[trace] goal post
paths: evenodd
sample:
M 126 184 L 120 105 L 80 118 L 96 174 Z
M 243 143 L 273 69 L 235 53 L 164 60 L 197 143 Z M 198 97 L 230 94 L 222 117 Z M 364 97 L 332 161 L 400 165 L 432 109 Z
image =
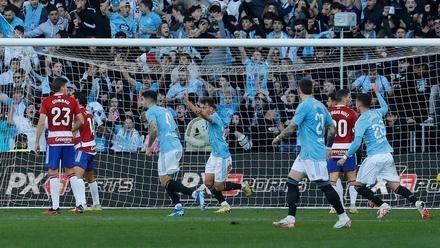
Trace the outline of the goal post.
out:
M 185 150 L 177 177 L 186 187 L 203 188 L 204 168 L 211 149 L 207 142 L 206 123 L 188 112 L 181 101 L 181 93 L 186 90 L 196 100 L 203 96 L 215 97 L 225 128 L 225 138 L 229 143 L 232 155 L 233 167 L 228 180 L 236 182 L 249 181 L 254 193 L 249 199 L 237 191 L 223 192 L 234 207 L 286 207 L 286 177 L 300 149 L 301 143 L 294 134 L 275 149 L 270 144 L 277 133 L 288 125 L 299 103 L 297 82 L 305 77 L 315 82 L 315 97 L 326 105 L 335 90 L 346 88 L 351 89 L 353 98 L 359 92 L 371 92 L 371 79 L 378 84 L 390 107 L 390 111 L 384 120 L 387 128 L 387 136 L 394 149 L 394 156 L 401 182 L 431 207 L 440 207 L 440 184 L 437 180 L 440 157 L 440 39 L 0 39 L 5 66 L 0 77 L 1 137 L 4 142 L 0 155 L 0 207 L 49 207 L 48 180 L 43 153 L 38 155 L 33 152 L 37 115 L 42 97 L 50 93 L 50 82 L 55 77 L 65 77 L 69 82 L 69 92 L 80 91 L 87 95 L 88 103 L 87 109 L 94 114 L 98 148 L 96 175 L 103 207 L 122 208 L 153 208 L 170 207 L 171 203 L 164 189 L 160 187 L 157 172 L 157 151 L 160 144 L 153 144 L 156 152 L 153 157 L 146 157 L 143 151 L 149 130 L 139 101 L 141 92 L 150 89 L 159 92 L 158 104 L 171 110 L 178 126 L 180 138 Z M 301 207 L 328 207 L 325 198 L 316 185 L 305 179 L 300 183 Z M 409 203 L 393 194 L 379 177 L 374 190 L 394 207 L 410 207 Z M 67 178 L 63 178 L 61 190 L 61 207 L 73 206 L 74 201 Z M 345 204 L 349 205 L 348 190 L 343 179 Z M 216 199 L 207 196 L 208 206 L 217 206 Z M 358 196 L 357 205 L 364 208 L 369 204 Z M 192 199 L 182 198 L 186 206 L 193 206 Z M 359 154 L 359 161 L 366 155 L 363 149 Z M 340 47 L 344 47 L 344 56 L 340 56 Z M 41 139 L 40 146 L 45 148 L 45 140 Z

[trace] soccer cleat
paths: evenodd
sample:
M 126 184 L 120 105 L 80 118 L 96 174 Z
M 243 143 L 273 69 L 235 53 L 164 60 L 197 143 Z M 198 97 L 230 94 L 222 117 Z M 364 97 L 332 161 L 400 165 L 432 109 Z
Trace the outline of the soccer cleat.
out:
M 89 211 L 102 211 L 102 206 L 99 204 L 95 204 L 90 207 L 85 210 Z
M 294 228 L 295 226 L 295 221 L 293 220 L 289 220 L 287 217 L 279 221 L 275 222 L 273 222 L 273 226 L 275 227 L 284 228 Z
M 77 214 L 81 214 L 85 212 L 85 208 L 81 205 L 80 205 L 76 207 L 71 210 L 73 212 L 71 213 Z
M 242 186 L 242 189 L 246 197 L 250 197 L 252 194 L 252 190 L 248 182 L 249 181 L 245 181 Z
M 383 219 L 391 210 L 391 208 L 387 203 L 383 203 L 380 207 L 378 211 L 377 212 L 378 217 L 377 215 L 378 220 L 379 219 Z
M 173 217 L 177 217 L 184 216 L 184 208 L 177 208 L 179 209 L 174 208 L 170 214 L 167 216 Z
M 200 190 L 196 191 L 196 201 L 199 205 L 201 211 L 204 211 L 205 209 L 205 199 L 204 192 L 203 190 Z
M 422 201 L 417 201 L 415 204 L 415 205 L 417 209 L 421 215 L 423 219 L 428 219 L 430 218 L 430 214 L 428 210 L 427 208 L 426 210 L 425 203 Z
M 42 213 L 44 215 L 55 215 L 60 214 L 60 210 L 59 208 L 57 209 L 53 209 L 51 208 L 47 210 Z
M 336 214 L 336 210 L 332 207 L 331 206 L 329 213 L 330 214 Z
M 338 229 L 345 228 L 350 228 L 352 223 L 351 219 L 347 218 L 349 219 L 342 219 L 341 221 L 341 219 L 337 221 L 333 227 L 334 228 Z
M 216 211 L 214 212 L 217 213 L 221 214 L 225 213 L 229 213 L 231 212 L 231 208 L 228 204 L 227 206 L 222 206 Z
M 355 205 L 351 205 L 349 209 L 349 212 L 353 214 L 357 214 L 358 212 L 358 210 L 356 206 Z

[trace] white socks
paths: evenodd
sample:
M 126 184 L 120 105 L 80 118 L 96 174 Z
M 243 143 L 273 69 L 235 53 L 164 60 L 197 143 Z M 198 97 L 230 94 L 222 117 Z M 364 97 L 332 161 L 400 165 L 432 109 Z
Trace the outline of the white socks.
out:
M 295 222 L 295 216 L 289 215 L 287 215 L 286 220 L 290 222 Z
M 89 184 L 90 191 L 92 198 L 93 201 L 93 205 L 100 205 L 99 195 L 97 182 L 95 180 L 94 182 L 90 183 Z
M 179 203 L 175 205 L 175 209 L 182 209 L 183 207 L 181 203 Z
M 343 193 L 343 189 L 342 184 L 340 179 L 339 178 L 336 182 L 336 185 L 332 185 L 332 186 L 338 194 L 340 199 L 340 201 L 342 205 L 343 206 L 344 206 Z
M 56 210 L 57 209 L 59 208 L 60 190 L 61 184 L 60 186 L 59 178 L 57 177 L 53 177 L 51 178 L 50 179 L 50 188 L 52 203 L 52 209 Z
M 79 179 L 75 176 L 73 176 L 69 178 L 69 179 L 71 186 L 76 202 L 76 206 L 83 205 L 84 207 L 86 206 L 85 191 L 85 185 L 83 179 Z
M 221 204 L 222 207 L 229 207 L 230 206 L 228 202 L 227 201 L 223 201 Z
M 355 188 L 354 185 L 349 185 L 349 190 L 350 200 L 350 204 L 351 206 L 355 206 L 358 193 Z

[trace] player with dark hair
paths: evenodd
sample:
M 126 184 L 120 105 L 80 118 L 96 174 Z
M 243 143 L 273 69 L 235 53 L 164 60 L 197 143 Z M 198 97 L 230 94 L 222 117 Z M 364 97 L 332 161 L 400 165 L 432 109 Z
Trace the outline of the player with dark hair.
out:
M 165 108 L 156 105 L 157 99 L 157 93 L 153 91 L 146 91 L 142 93 L 142 106 L 147 109 L 146 115 L 149 125 L 149 136 L 148 145 L 146 149 L 146 156 L 152 156 L 152 146 L 157 136 L 160 144 L 160 149 L 158 161 L 158 172 L 161 185 L 165 188 L 175 207 L 169 216 L 184 216 L 184 209 L 180 201 L 179 192 L 189 196 L 192 196 L 200 206 L 201 210 L 203 211 L 205 207 L 204 196 L 204 191 L 193 191 L 172 178 L 181 170 L 179 163 L 183 153 L 183 149 L 179 139 L 177 126 L 173 117 L 169 110 Z
M 53 91 L 57 93 L 45 98 L 44 98 L 41 104 L 40 117 L 37 126 L 35 146 L 35 152 L 40 153 L 40 138 L 43 132 L 46 120 L 48 120 L 48 131 L 46 161 L 49 173 L 50 193 L 52 201 L 52 208 L 44 212 L 44 214 L 59 214 L 60 183 L 58 174 L 59 172 L 59 165 L 63 168 L 68 175 L 72 190 L 76 200 L 76 205 L 75 212 L 82 213 L 86 207 L 85 196 L 85 188 L 84 181 L 78 178 L 80 174 L 80 169 L 75 164 L 74 157 L 75 153 L 73 136 L 73 132 L 79 130 L 84 123 L 84 119 L 79 106 L 76 100 L 68 95 L 67 80 L 58 77 L 53 80 L 52 87 Z M 76 122 L 72 128 L 73 121 L 76 116 Z
M 93 203 L 92 207 L 86 210 L 102 210 L 99 199 L 98 185 L 94 176 L 95 163 L 94 161 L 96 153 L 95 133 L 93 124 L 94 122 L 92 113 L 88 112 L 85 108 L 87 104 L 87 99 L 85 93 L 75 92 L 75 97 L 79 104 L 81 114 L 84 120 L 84 123 L 81 127 L 75 134 L 75 147 L 76 151 L 75 160 L 75 165 L 79 167 L 79 172 L 78 179 L 83 180 L 82 178 L 84 177 L 88 183 L 90 190 L 92 198 Z
M 312 96 L 314 81 L 304 79 L 299 82 L 299 94 L 302 101 L 298 107 L 292 120 L 288 127 L 281 132 L 273 141 L 272 145 L 277 146 L 283 138 L 288 138 L 297 128 L 299 132 L 298 136 L 301 143 L 301 150 L 299 155 L 296 159 L 288 175 L 287 182 L 287 202 L 289 207 L 288 216 L 272 224 L 276 227 L 289 228 L 295 227 L 295 219 L 298 200 L 299 202 L 299 182 L 307 175 L 310 181 L 317 183 L 319 187 L 323 192 L 328 200 L 337 212 L 339 219 L 333 227 L 338 228 L 351 227 L 351 220 L 347 215 L 340 201 L 337 193 L 329 182 L 329 178 L 326 159 L 330 158 L 332 153 L 331 149 L 335 139 L 335 129 L 332 118 L 326 107 Z M 325 145 L 325 134 L 327 142 Z
M 355 188 L 359 194 L 372 202 L 375 206 L 379 206 L 378 214 L 378 218 L 382 220 L 391 209 L 390 205 L 385 203 L 378 197 L 374 195 L 370 188 L 376 184 L 377 177 L 379 176 L 386 181 L 393 192 L 404 197 L 416 206 L 423 219 L 429 218 L 429 212 L 425 207 L 425 203 L 417 199 L 411 191 L 400 185 L 400 178 L 397 172 L 392 154 L 393 150 L 386 137 L 386 129 L 383 120 L 388 111 L 388 105 L 380 93 L 377 85 L 373 83 L 372 88 L 375 93 L 380 105 L 380 109 L 371 109 L 372 96 L 368 94 L 359 94 L 357 97 L 356 106 L 361 114 L 355 126 L 355 137 L 353 142 L 349 149 L 341 159 L 336 163 L 340 166 L 343 166 L 349 158 L 353 156 L 360 147 L 363 137 L 367 148 L 367 157 L 361 165 L 357 176 Z
M 342 184 L 339 178 L 341 173 L 344 173 L 348 184 L 348 189 L 350 197 L 350 213 L 357 213 L 357 209 L 355 204 L 357 196 L 357 192 L 354 187 L 356 179 L 357 163 L 356 156 L 354 155 L 348 159 L 344 166 L 338 166 L 337 162 L 346 152 L 350 146 L 354 138 L 354 126 L 357 120 L 357 113 L 349 107 L 352 101 L 350 90 L 342 89 L 335 93 L 335 99 L 336 103 L 334 107 L 330 107 L 329 111 L 335 125 L 336 131 L 335 141 L 332 147 L 332 158 L 328 161 L 327 168 L 329 172 L 330 181 L 333 187 L 334 187 L 340 198 L 342 205 L 344 205 Z M 329 212 L 334 213 L 334 208 Z
M 219 202 L 222 206 L 216 213 L 225 213 L 230 212 L 231 208 L 230 206 L 223 196 L 222 191 L 237 190 L 243 190 L 246 196 L 251 196 L 252 192 L 248 182 L 244 182 L 243 184 L 234 183 L 226 181 L 228 176 L 228 168 L 232 165 L 231 153 L 230 155 L 228 144 L 224 137 L 224 131 L 223 122 L 216 111 L 216 105 L 214 99 L 209 97 L 201 99 L 202 108 L 195 106 L 189 99 L 189 95 L 185 93 L 184 98 L 186 106 L 193 112 L 208 122 L 208 140 L 212 150 L 211 154 L 206 164 L 205 171 L 205 185 Z

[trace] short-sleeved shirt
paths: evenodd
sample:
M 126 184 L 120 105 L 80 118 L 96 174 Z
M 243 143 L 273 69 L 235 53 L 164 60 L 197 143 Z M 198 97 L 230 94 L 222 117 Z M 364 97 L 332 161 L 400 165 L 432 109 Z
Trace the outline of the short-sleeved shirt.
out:
M 162 107 L 155 105 L 147 109 L 146 116 L 148 122 L 155 121 L 157 125 L 158 129 L 158 137 L 160 145 L 160 152 L 165 153 L 170 151 L 183 149 L 179 139 L 177 132 L 177 125 L 170 111 Z
M 259 80 L 260 88 L 265 91 L 267 90 L 267 81 L 269 72 L 269 68 L 268 64 L 264 61 L 263 61 L 258 64 L 254 63 L 251 59 L 247 59 L 245 63 L 246 71 L 246 93 L 248 93 L 250 97 L 254 98 L 257 94 L 257 89 L 258 77 L 260 77 L 260 82 Z
M 392 152 L 393 150 L 386 137 L 386 128 L 383 121 L 383 116 L 387 113 L 383 113 L 378 109 L 371 109 L 361 115 L 355 125 L 355 136 L 361 139 L 364 137 L 365 144 L 367 149 L 367 156 L 372 156 L 377 154 L 381 154 L 388 153 Z
M 162 21 L 161 17 L 156 13 L 154 12 L 150 12 L 149 14 L 145 15 L 141 15 L 141 16 L 139 20 L 139 29 L 146 29 L 150 31 L 156 31 L 161 23 Z M 139 32 L 140 39 L 141 38 L 150 38 L 151 35 L 150 34 L 146 34 Z
M 310 97 L 300 103 L 292 120 L 298 127 L 299 139 L 301 142 L 301 151 L 299 155 L 301 159 L 319 161 L 326 160 L 325 131 L 327 126 L 333 125 L 333 121 L 330 114 L 324 105 L 313 97 Z
M 73 145 L 74 143 L 72 129 L 74 119 L 75 115 L 80 114 L 81 111 L 77 102 L 75 99 L 69 96 L 60 94 L 54 94 L 54 95 L 44 98 L 41 105 L 40 113 L 46 115 L 48 119 L 48 136 L 47 143 L 50 145 L 56 145 L 60 146 L 67 145 Z
M 224 134 L 223 122 L 220 117 L 215 111 L 210 117 L 210 122 L 208 122 L 208 139 L 209 143 L 212 148 L 212 155 L 216 157 L 219 157 L 225 159 L 230 157 L 231 156 L 228 145 L 225 139 Z
M 123 32 L 126 34 L 127 38 L 132 38 L 133 36 L 137 31 L 137 24 L 135 20 L 131 17 L 130 16 L 125 18 L 118 13 L 112 13 L 110 16 L 111 29 L 112 37 L 114 38 L 116 33 L 119 32 Z
M 354 81 L 353 84 L 355 87 L 360 89 L 362 93 L 366 93 L 372 90 L 372 84 L 375 83 L 379 86 L 379 91 L 383 97 L 385 93 L 386 92 L 392 89 L 390 83 L 386 77 L 379 75 L 377 75 L 375 82 L 371 82 L 369 76 L 365 76 L 361 76 Z

